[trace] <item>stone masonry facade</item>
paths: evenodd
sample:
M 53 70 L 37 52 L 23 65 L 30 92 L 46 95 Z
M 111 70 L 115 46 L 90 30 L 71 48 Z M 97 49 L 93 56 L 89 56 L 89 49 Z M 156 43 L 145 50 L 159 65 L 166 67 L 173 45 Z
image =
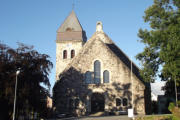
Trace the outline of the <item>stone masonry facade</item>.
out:
M 56 45 L 56 83 L 53 89 L 54 91 L 54 106 L 57 112 L 62 113 L 67 113 L 72 114 L 77 116 L 86 115 L 90 114 L 94 112 L 102 111 L 107 114 L 127 114 L 127 110 L 130 108 L 133 108 L 135 114 L 146 114 L 150 108 L 149 104 L 150 102 L 149 92 L 150 90 L 149 85 L 142 80 L 139 74 L 139 70 L 137 66 L 133 63 L 130 60 L 114 43 L 103 31 L 103 27 L 101 22 L 97 22 L 96 31 L 90 39 L 86 43 L 84 36 L 80 36 L 83 38 L 76 39 L 71 38 L 71 40 L 57 40 Z M 75 57 L 73 58 L 70 57 L 70 51 L 75 49 Z M 63 51 L 67 49 L 67 58 L 63 60 Z M 97 60 L 99 65 L 96 69 L 96 64 Z M 96 83 L 96 77 L 100 80 Z M 77 29 L 72 26 L 73 30 Z M 105 71 L 108 72 L 108 74 L 105 74 Z M 65 29 L 64 25 L 62 29 Z M 73 14 L 71 12 L 70 16 Z M 86 74 L 89 73 L 89 76 Z

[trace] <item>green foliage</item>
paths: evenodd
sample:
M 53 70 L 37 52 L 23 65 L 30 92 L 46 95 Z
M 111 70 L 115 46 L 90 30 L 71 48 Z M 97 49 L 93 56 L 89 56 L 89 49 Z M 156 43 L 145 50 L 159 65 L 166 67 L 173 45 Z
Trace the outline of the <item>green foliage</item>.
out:
M 137 117 L 136 120 L 180 120 L 180 108 L 176 107 L 174 103 L 172 101 L 169 105 L 168 109 L 170 109 L 168 110 L 172 112 L 172 115 L 154 115 L 139 117 Z
M 173 120 L 173 116 L 171 115 L 150 115 L 148 116 L 136 117 L 135 120 Z M 175 119 L 174 118 L 174 120 L 175 120 Z M 178 119 L 177 118 L 177 120 L 178 120 Z
M 140 29 L 138 35 L 141 40 L 139 41 L 145 44 L 145 47 L 143 52 L 139 53 L 136 57 L 137 59 L 141 61 L 143 68 L 140 73 L 141 73 L 142 77 L 148 82 L 154 82 L 158 76 L 162 79 L 160 80 L 172 81 L 176 80 L 177 82 L 177 86 L 179 86 L 180 84 L 180 1 L 178 0 L 154 0 L 154 4 L 148 8 L 145 12 L 144 21 L 150 24 L 151 29 L 150 30 L 144 29 Z
M 180 108 L 180 100 L 178 101 L 177 102 L 177 103 Z
M 173 108 L 174 110 L 175 105 L 172 101 L 169 105 L 168 110 L 172 112 Z
M 170 103 L 168 108 L 170 112 L 171 111 L 173 115 L 172 118 L 172 120 L 179 120 L 180 118 L 180 107 L 179 109 L 176 105 L 175 107 L 175 103 Z M 178 100 L 178 102 L 179 102 L 179 101 Z
M 48 60 L 49 56 L 44 54 L 41 54 L 34 50 L 32 46 L 27 46 L 23 44 L 19 43 L 19 47 L 16 49 L 11 48 L 4 44 L 0 44 L 0 96 L 0 112 L 2 111 L 3 113 L 4 109 L 7 109 L 6 113 L 8 113 L 9 117 L 12 115 L 15 85 L 16 72 L 19 67 L 21 70 L 20 74 L 18 75 L 17 94 L 17 107 L 18 111 L 29 109 L 33 109 L 33 111 L 40 111 L 46 108 L 42 105 L 45 105 L 45 101 L 42 100 L 45 99 L 45 98 L 49 93 L 48 89 L 41 86 L 41 84 L 43 84 L 48 87 L 50 87 L 50 85 L 48 77 L 51 67 L 52 69 L 52 64 L 53 63 Z M 5 119 L 9 119 L 11 118 L 7 118 Z

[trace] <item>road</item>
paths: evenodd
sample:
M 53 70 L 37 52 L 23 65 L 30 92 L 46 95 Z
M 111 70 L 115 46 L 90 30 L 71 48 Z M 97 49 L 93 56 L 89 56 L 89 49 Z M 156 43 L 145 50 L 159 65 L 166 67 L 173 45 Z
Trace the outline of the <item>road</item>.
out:
M 86 117 L 82 117 L 78 118 L 74 117 L 61 119 L 50 119 L 53 120 L 131 120 L 130 117 L 129 119 L 127 115 L 122 115 L 120 116 L 110 116 L 96 117 L 88 117 L 90 116 Z

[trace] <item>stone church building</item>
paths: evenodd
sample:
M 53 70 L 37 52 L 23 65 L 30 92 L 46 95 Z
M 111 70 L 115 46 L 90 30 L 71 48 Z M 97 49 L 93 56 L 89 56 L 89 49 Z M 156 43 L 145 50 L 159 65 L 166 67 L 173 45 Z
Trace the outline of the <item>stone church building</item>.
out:
M 103 30 L 102 22 L 97 22 L 96 27 L 96 31 L 88 41 L 86 35 L 74 11 L 72 11 L 62 24 L 57 31 L 56 44 L 56 81 L 55 85 L 53 89 L 53 99 L 54 107 L 57 113 L 63 113 L 72 114 L 77 116 L 86 115 L 97 112 L 101 111 L 107 114 L 127 114 L 127 110 L 133 107 L 135 114 L 146 114 L 150 108 L 150 89 L 149 84 L 145 83 L 141 78 L 139 74 L 139 69 L 126 55 L 108 36 Z

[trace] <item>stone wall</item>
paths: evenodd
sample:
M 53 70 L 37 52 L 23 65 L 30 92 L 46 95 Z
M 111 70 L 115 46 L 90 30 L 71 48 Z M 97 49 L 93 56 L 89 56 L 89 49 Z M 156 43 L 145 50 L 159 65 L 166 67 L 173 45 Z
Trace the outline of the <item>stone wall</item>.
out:
M 71 50 L 75 50 L 75 56 L 76 56 L 81 48 L 82 48 L 83 44 L 82 40 L 74 40 L 70 41 L 58 41 L 56 44 L 56 80 L 60 79 L 59 78 L 59 74 L 62 73 L 65 68 L 71 61 L 72 60 L 71 55 Z M 63 51 L 66 50 L 67 50 L 67 59 L 63 59 Z
M 132 74 L 132 81 L 131 80 L 131 71 L 100 39 L 99 37 L 92 37 L 84 47 L 77 57 L 73 59 L 66 69 L 61 75 L 62 78 L 63 76 L 63 81 L 68 83 L 65 84 L 67 85 L 64 92 L 65 92 L 67 99 L 63 97 L 56 98 L 58 102 L 58 99 L 60 104 L 60 99 L 62 100 L 66 100 L 73 97 L 78 98 L 80 99 L 80 103 L 78 108 L 72 110 L 72 113 L 79 115 L 82 115 L 86 113 L 90 113 L 91 111 L 91 97 L 92 93 L 100 93 L 104 94 L 105 98 L 105 111 L 111 112 L 112 111 L 118 111 L 117 107 L 116 106 L 116 98 L 122 98 L 126 97 L 128 100 L 128 106 L 124 107 L 125 106 L 121 106 L 121 110 L 126 110 L 132 106 L 132 90 L 133 92 L 133 97 L 134 101 L 135 112 L 139 114 L 145 114 L 144 93 L 145 87 L 142 81 L 139 80 L 135 74 Z M 94 61 L 95 61 L 98 60 L 101 62 L 101 84 L 85 84 L 84 80 L 86 72 L 89 71 L 93 73 L 94 71 Z M 104 70 L 108 70 L 110 74 L 110 82 L 108 83 L 103 83 L 103 72 Z M 62 68 L 66 66 L 63 61 L 59 62 L 57 70 L 57 75 L 62 72 Z M 65 46 L 61 48 L 57 46 L 58 50 L 62 51 L 62 50 Z M 133 91 L 132 88 L 132 82 L 133 80 Z M 80 47 L 76 48 L 80 50 Z

